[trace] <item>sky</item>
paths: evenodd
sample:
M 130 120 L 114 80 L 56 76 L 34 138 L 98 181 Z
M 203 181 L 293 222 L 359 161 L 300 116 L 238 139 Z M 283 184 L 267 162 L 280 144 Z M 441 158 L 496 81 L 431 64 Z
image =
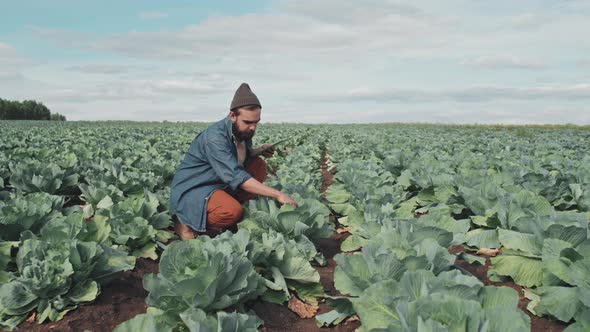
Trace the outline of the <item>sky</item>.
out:
M 32 99 L 42 102 L 53 111 L 66 115 L 69 120 L 214 121 L 226 116 L 235 90 L 243 82 L 247 82 L 263 104 L 262 122 L 342 123 L 403 122 L 530 124 L 590 123 L 590 0 L 425 0 L 403 1 L 375 0 L 178 1 L 126 0 L 87 1 L 79 0 L 0 0 L 0 98 L 14 100 Z

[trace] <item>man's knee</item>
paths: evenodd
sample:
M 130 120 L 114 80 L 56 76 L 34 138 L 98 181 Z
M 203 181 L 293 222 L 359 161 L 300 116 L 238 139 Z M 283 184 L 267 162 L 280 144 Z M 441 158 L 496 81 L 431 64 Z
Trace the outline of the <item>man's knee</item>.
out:
M 246 171 L 251 174 L 254 178 L 260 182 L 264 181 L 267 175 L 267 164 L 265 160 L 260 157 L 254 157 L 250 162 L 246 168 Z
M 241 205 L 234 199 L 230 200 L 226 200 L 223 204 L 213 211 L 208 214 L 208 228 L 215 229 L 223 229 L 231 226 L 237 223 L 242 217 L 243 213 L 243 209 Z
M 238 222 L 242 217 L 243 213 L 243 209 L 241 205 L 235 200 L 234 200 L 229 204 L 228 204 L 227 208 L 224 212 L 226 219 L 234 223 Z

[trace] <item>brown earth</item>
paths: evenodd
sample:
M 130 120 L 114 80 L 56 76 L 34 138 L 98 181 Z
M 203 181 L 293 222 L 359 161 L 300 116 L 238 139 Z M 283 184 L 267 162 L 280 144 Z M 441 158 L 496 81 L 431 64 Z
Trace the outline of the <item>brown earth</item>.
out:
M 144 273 L 158 273 L 158 263 L 150 260 L 139 259 L 135 269 L 124 273 L 118 278 L 104 287 L 101 293 L 95 302 L 81 306 L 77 309 L 69 313 L 59 322 L 50 322 L 39 325 L 34 322 L 25 322 L 19 326 L 19 331 L 25 331 L 42 332 L 46 331 L 73 332 L 83 331 L 102 332 L 110 332 L 119 324 L 137 315 L 145 312 L 147 308 L 145 301 L 147 294 L 142 285 Z M 319 331 L 352 332 L 361 324 L 357 321 L 345 322 L 337 326 L 329 328 L 317 328 L 314 318 L 302 319 L 284 305 L 279 305 L 260 301 L 256 301 L 252 307 L 259 317 L 264 320 L 264 325 L 260 330 L 265 332 L 280 331 L 308 332 Z M 320 275 L 322 285 L 328 295 L 339 295 L 334 287 L 333 278 L 334 269 L 336 264 L 332 257 L 339 252 L 340 244 L 348 234 L 335 234 L 331 238 L 321 240 L 318 245 L 320 250 L 327 260 L 327 265 L 323 267 L 316 267 Z M 325 155 L 322 159 L 322 194 L 332 182 L 332 174 L 327 171 Z M 323 314 L 333 309 L 322 303 L 317 314 Z M 333 215 L 331 219 L 335 221 Z
M 69 331 L 76 332 L 81 331 L 104 332 L 111 332 L 116 326 L 122 322 L 132 318 L 136 315 L 145 312 L 147 308 L 145 301 L 147 294 L 142 285 L 143 276 L 147 273 L 158 273 L 158 263 L 154 261 L 146 259 L 138 259 L 135 270 L 125 272 L 118 278 L 109 284 L 103 287 L 101 293 L 94 303 L 82 305 L 77 309 L 68 313 L 61 321 L 46 323 L 39 325 L 34 322 L 25 322 L 19 326 L 19 331 L 29 331 L 38 332 L 55 331 L 64 332 Z
M 484 266 L 471 264 L 458 257 L 454 265 L 471 273 L 486 285 L 505 286 L 515 289 L 519 295 L 519 300 L 518 307 L 530 317 L 531 321 L 531 332 L 562 332 L 569 324 L 543 317 L 539 317 L 534 315 L 526 309 L 527 306 L 530 301 L 524 296 L 523 288 L 512 281 L 502 282 L 493 282 L 488 279 L 487 272 L 491 263 L 489 257 L 485 255 L 479 255 L 486 258 L 486 263 Z M 333 278 L 335 263 L 332 258 L 336 253 L 340 252 L 340 243 L 350 234 L 344 233 L 342 234 L 336 234 L 330 239 L 325 240 L 319 243 L 320 249 L 328 259 L 328 266 L 321 268 L 317 268 L 321 276 L 321 281 L 327 294 L 332 295 L 340 295 L 334 287 Z M 333 182 L 333 174 L 328 171 L 325 154 L 324 153 L 321 160 L 322 180 L 321 192 L 323 196 L 326 190 Z M 463 251 L 469 254 L 473 254 L 464 249 L 462 245 L 459 245 L 449 248 L 449 252 L 454 254 Z M 428 212 L 416 214 L 417 218 L 428 213 Z M 360 326 L 359 322 L 355 322 L 355 326 Z M 464 217 L 465 211 L 460 215 Z M 318 331 L 325 331 L 325 328 Z M 337 221 L 333 220 L 336 225 Z
M 154 261 L 145 259 L 138 259 L 135 270 L 124 273 L 111 283 L 103 288 L 101 293 L 95 302 L 87 305 L 82 305 L 77 309 L 69 313 L 60 322 L 51 322 L 39 325 L 33 322 L 25 322 L 19 326 L 19 331 L 31 331 L 35 332 L 54 331 L 64 332 L 73 331 L 110 332 L 120 323 L 146 311 L 145 299 L 148 293 L 143 289 L 142 281 L 145 273 L 158 273 L 158 263 Z M 351 332 L 360 326 L 360 321 L 347 321 L 337 326 L 328 328 L 317 328 L 314 318 L 302 319 L 285 306 L 258 301 L 253 304 L 252 308 L 260 318 L 264 320 L 264 325 L 259 331 L 268 332 L 282 331 L 305 332 L 321 331 Z M 490 264 L 489 256 L 479 255 L 486 258 L 486 266 L 472 265 L 463 260 L 458 258 L 455 265 L 471 273 L 479 279 L 486 285 L 506 286 L 515 289 L 519 294 L 519 308 L 525 312 L 531 319 L 531 331 L 556 332 L 563 331 L 568 325 L 561 322 L 535 316 L 526 310 L 529 300 L 524 297 L 522 288 L 513 282 L 491 282 L 486 275 Z M 340 244 L 350 234 L 346 233 L 341 234 L 335 233 L 331 238 L 320 240 L 318 244 L 318 250 L 326 257 L 327 265 L 323 267 L 316 267 L 320 275 L 320 280 L 325 290 L 327 295 L 340 295 L 334 286 L 333 276 L 336 264 L 333 259 L 334 255 L 340 252 Z M 322 183 L 321 192 L 323 196 L 327 187 L 331 186 L 333 179 L 333 174 L 328 171 L 325 154 L 321 158 Z M 318 314 L 322 314 L 332 310 L 328 305 L 321 303 Z M 449 252 L 454 253 L 466 250 L 460 245 L 449 248 Z M 336 218 L 332 215 L 331 220 L 337 225 Z
M 530 317 L 531 321 L 531 331 L 536 332 L 561 332 L 569 325 L 559 321 L 553 320 L 543 317 L 539 317 L 532 314 L 526 307 L 530 301 L 524 296 L 524 289 L 512 281 L 502 282 L 494 282 L 489 280 L 487 273 L 491 263 L 490 256 L 481 254 L 475 256 L 485 257 L 486 261 L 485 265 L 479 265 L 471 264 L 458 257 L 454 265 L 468 271 L 484 283 L 484 285 L 506 286 L 512 288 L 518 292 L 519 298 L 518 307 Z M 468 254 L 475 254 L 464 249 L 463 245 L 456 245 L 449 248 L 449 252 L 455 254 L 460 252 L 464 252 Z
M 333 183 L 333 174 L 328 170 L 327 159 L 327 158 L 325 151 L 322 155 L 320 162 L 322 182 L 320 192 L 323 198 L 324 196 L 325 198 L 325 192 L 328 187 Z
M 264 320 L 264 326 L 259 330 L 263 332 L 278 332 L 282 331 L 305 332 L 312 332 L 316 331 L 321 332 L 327 331 L 340 332 L 351 332 L 356 330 L 360 326 L 360 322 L 356 321 L 346 321 L 336 326 L 327 328 L 320 328 L 317 326 L 314 318 L 302 319 L 284 305 L 280 305 L 258 301 L 252 308 L 260 318 Z M 319 251 L 323 253 L 327 260 L 327 265 L 323 267 L 316 267 L 320 275 L 320 281 L 327 295 L 340 295 L 334 287 L 334 269 L 336 264 L 332 257 L 340 251 L 340 244 L 349 234 L 336 234 L 328 239 L 323 239 L 319 241 Z M 325 304 L 321 303 L 318 315 L 328 312 L 333 309 Z
M 132 318 L 138 314 L 145 313 L 147 307 L 145 300 L 147 294 L 142 285 L 144 273 L 158 273 L 158 263 L 147 259 L 138 259 L 135 270 L 123 273 L 121 277 L 105 286 L 96 301 L 90 304 L 84 305 L 66 315 L 63 320 L 39 325 L 33 322 L 25 322 L 19 326 L 19 331 L 43 332 L 47 331 L 72 332 L 84 331 L 101 332 L 110 332 L 120 323 Z M 360 322 L 347 322 L 331 328 L 317 328 L 314 318 L 302 319 L 285 306 L 260 301 L 256 301 L 252 308 L 260 318 L 264 320 L 264 326 L 259 330 L 264 332 L 283 331 L 305 332 L 319 331 L 352 332 L 359 326 Z M 323 253 L 327 260 L 327 265 L 323 267 L 316 267 L 320 275 L 322 285 L 328 295 L 339 295 L 334 287 L 333 278 L 334 269 L 336 264 L 332 257 L 339 252 L 340 244 L 348 235 L 335 233 L 332 238 L 320 240 L 319 251 Z M 324 304 L 320 304 L 319 315 L 327 312 L 332 309 Z
M 280 305 L 259 301 L 252 308 L 260 318 L 264 320 L 264 326 L 259 330 L 263 332 L 279 332 L 283 331 L 304 332 L 324 331 L 345 332 L 351 332 L 360 326 L 360 322 L 356 321 L 346 321 L 336 326 L 327 328 L 320 328 L 317 326 L 314 318 L 302 319 L 284 305 Z M 320 275 L 320 281 L 327 295 L 340 295 L 334 286 L 334 271 L 336 264 L 333 258 L 336 254 L 340 252 L 340 243 L 350 234 L 343 234 L 335 233 L 328 239 L 321 239 L 318 243 L 318 251 L 322 253 L 327 261 L 326 266 L 316 268 Z M 333 176 L 328 170 L 325 153 L 321 158 L 322 183 L 320 192 L 323 196 L 326 189 L 332 184 Z M 328 312 L 333 309 L 325 304 L 321 303 L 318 315 Z M 331 215 L 330 217 L 333 222 L 337 224 L 335 216 Z

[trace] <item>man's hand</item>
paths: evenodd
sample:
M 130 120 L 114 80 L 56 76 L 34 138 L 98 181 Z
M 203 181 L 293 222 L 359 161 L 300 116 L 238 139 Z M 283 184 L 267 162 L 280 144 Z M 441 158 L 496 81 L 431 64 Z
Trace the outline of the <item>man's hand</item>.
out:
M 284 193 L 281 192 L 277 197 L 277 200 L 282 204 L 289 204 L 293 206 L 293 207 L 297 207 L 297 205 L 289 196 Z
M 258 153 L 267 158 L 272 157 L 276 150 L 275 146 L 271 144 L 264 144 L 259 148 L 260 150 L 260 152 Z
M 254 194 L 274 198 L 282 204 L 289 204 L 293 206 L 293 207 L 297 207 L 297 204 L 287 195 L 274 188 L 268 186 L 260 182 L 254 178 L 250 178 L 241 184 L 240 188 L 245 191 Z

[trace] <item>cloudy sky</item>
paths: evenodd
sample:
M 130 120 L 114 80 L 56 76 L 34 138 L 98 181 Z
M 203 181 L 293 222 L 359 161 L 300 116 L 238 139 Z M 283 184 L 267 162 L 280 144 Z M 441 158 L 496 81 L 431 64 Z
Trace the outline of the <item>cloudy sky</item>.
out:
M 233 92 L 241 82 L 248 82 L 263 104 L 263 121 L 324 123 L 388 122 L 491 123 L 565 123 L 590 124 L 590 0 L 431 0 L 397 1 L 380 0 L 172 1 L 108 0 L 104 1 L 2 0 L 2 17 L 0 21 L 0 98 L 41 100 L 54 112 L 65 114 L 69 120 L 124 119 L 128 120 L 215 121 L 227 113 Z

